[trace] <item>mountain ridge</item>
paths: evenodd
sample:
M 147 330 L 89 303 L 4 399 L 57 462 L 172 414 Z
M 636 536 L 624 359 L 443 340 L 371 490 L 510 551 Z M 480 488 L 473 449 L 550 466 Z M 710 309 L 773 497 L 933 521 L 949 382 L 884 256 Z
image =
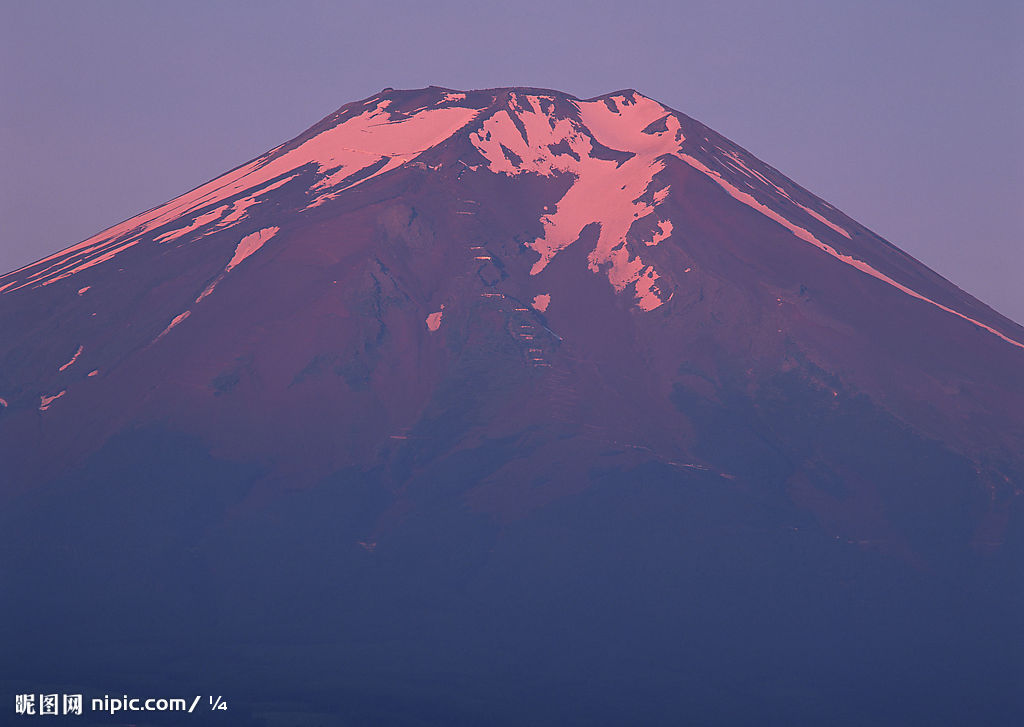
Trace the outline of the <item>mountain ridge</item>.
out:
M 334 113 L 329 115 L 308 130 L 291 141 L 281 145 L 270 152 L 242 165 L 206 184 L 202 185 L 179 197 L 163 205 L 159 205 L 133 218 L 126 222 L 105 231 L 65 250 L 37 261 L 5 275 L 0 280 L 0 293 L 13 291 L 18 289 L 23 285 L 32 283 L 19 282 L 15 280 L 3 284 L 3 278 L 10 278 L 20 273 L 24 273 L 34 269 L 43 263 L 57 259 L 61 256 L 86 247 L 90 241 L 114 238 L 114 239 L 125 238 L 118 232 L 128 232 L 132 230 L 124 230 L 124 225 L 129 223 L 133 220 L 139 220 L 159 210 L 168 208 L 175 202 L 188 198 L 199 190 L 206 189 L 218 180 L 231 176 L 234 172 L 254 166 L 258 168 L 269 163 L 271 156 L 277 152 L 286 153 L 290 150 L 301 146 L 305 143 L 318 136 L 326 130 L 337 126 L 351 110 L 362 109 L 375 104 L 379 109 L 389 105 L 396 99 L 404 97 L 415 98 L 422 95 L 424 91 L 440 92 L 444 94 L 441 99 L 442 104 L 458 95 L 461 100 L 467 98 L 466 92 L 457 92 L 437 87 L 431 87 L 427 89 L 407 91 L 391 91 L 384 94 L 376 94 L 361 101 L 346 105 Z M 435 143 L 424 149 L 401 154 L 401 156 L 419 155 L 440 144 L 451 139 L 452 134 L 458 133 L 468 125 L 476 123 L 477 117 L 490 111 L 497 106 L 502 106 L 506 104 L 512 107 L 517 93 L 533 90 L 527 89 L 507 88 L 468 92 L 472 96 L 483 98 L 490 97 L 491 103 L 487 106 L 477 109 L 477 113 L 471 117 L 447 136 L 443 134 L 437 139 L 433 139 Z M 696 125 L 699 132 L 704 132 L 704 139 L 709 140 L 708 134 L 714 134 L 710 130 L 681 113 L 657 103 L 632 90 L 613 92 L 582 101 L 570 95 L 543 89 L 536 90 L 549 96 L 546 97 L 567 99 L 574 103 L 595 103 L 601 101 L 615 105 L 612 99 L 619 98 L 624 100 L 628 97 L 622 94 L 629 94 L 628 98 L 640 98 L 651 102 L 665 111 L 667 117 L 682 118 L 688 125 Z M 720 172 L 710 169 L 698 160 L 688 155 L 683 155 L 684 158 L 691 160 L 691 164 L 697 164 L 699 168 L 714 179 L 717 178 L 724 190 L 756 209 L 764 206 L 761 202 L 726 179 Z M 775 215 L 775 221 L 784 226 L 788 225 L 792 232 L 807 241 L 817 245 L 826 252 L 842 259 L 842 255 L 837 255 L 832 246 L 821 242 L 804 227 L 798 226 L 770 209 L 770 214 Z M 946 310 L 989 330 L 996 335 L 1003 336 L 1017 345 L 1021 345 L 1018 341 L 979 321 L 974 318 L 955 309 L 951 306 L 945 306 Z M 830 226 L 849 240 L 849 233 L 830 222 L 820 213 L 803 206 L 803 211 L 813 217 L 816 222 Z M 891 284 L 902 285 L 892 280 L 889 276 L 879 272 L 863 261 L 853 259 L 852 264 L 865 266 L 868 272 Z M 760 162 L 746 151 L 731 142 L 715 135 L 716 137 L 741 153 L 746 155 L 771 173 L 780 174 L 775 170 Z M 773 185 L 777 191 L 788 198 L 788 193 L 779 186 L 758 173 L 760 182 L 764 185 Z M 283 179 L 284 173 L 269 177 L 269 181 L 284 183 L 291 180 L 294 176 Z M 784 177 L 782 178 L 787 186 L 795 187 L 798 194 L 809 194 Z M 920 296 L 923 300 L 927 300 L 938 306 L 943 307 L 942 303 L 937 303 L 909 288 L 908 294 Z M 387 171 L 394 166 L 389 161 L 383 169 L 379 169 L 372 172 L 371 176 Z M 971 309 L 978 307 L 978 302 L 972 299 L 970 301 L 958 300 L 961 305 L 967 303 Z M 194 224 L 200 226 L 208 224 L 211 220 L 198 216 Z M 913 265 L 921 265 L 900 250 L 899 255 L 909 258 Z M 248 183 L 247 190 L 259 189 L 258 185 L 254 183 Z M 204 203 L 198 210 L 207 209 L 213 205 Z M 214 222 L 221 222 L 214 213 L 210 212 Z M 793 200 L 786 200 L 794 205 L 800 206 L 800 203 Z M 429 104 L 412 110 L 423 111 Z M 77 271 L 85 268 L 79 266 L 70 268 Z M 234 216 L 244 215 L 244 208 Z M 237 183 L 231 191 L 244 191 L 237 188 Z M 107 255 L 100 255 L 101 260 L 109 259 Z M 1004 320 L 999 322 L 1004 325 L 1008 319 L 1000 316 Z M 357 184 L 365 180 L 359 179 L 355 183 Z M 264 185 L 268 187 L 273 190 L 273 185 Z M 988 310 L 988 316 L 995 312 Z M 313 203 L 322 203 L 322 199 Z M 830 206 L 826 207 L 831 210 L 836 211 Z M 947 285 L 953 285 L 943 279 Z M 747 171 L 748 177 L 753 173 Z M 742 162 L 734 162 L 733 167 L 737 164 Z M 716 147 L 720 152 L 722 147 Z M 849 219 L 844 217 L 849 224 Z M 392 118 L 389 113 L 388 119 Z M 264 160 L 264 164 L 259 163 Z

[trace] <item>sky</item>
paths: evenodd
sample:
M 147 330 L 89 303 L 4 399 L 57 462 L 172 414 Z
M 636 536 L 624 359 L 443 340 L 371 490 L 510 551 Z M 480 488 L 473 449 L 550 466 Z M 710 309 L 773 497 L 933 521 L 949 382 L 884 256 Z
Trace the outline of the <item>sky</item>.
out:
M 434 85 L 463 89 L 519 85 L 559 89 L 583 98 L 629 87 L 704 122 L 1016 322 L 1024 318 L 1024 3 L 996 0 L 977 2 L 844 0 L 563 2 L 556 0 L 406 2 L 394 0 L 315 2 L 92 0 L 0 0 L 0 271 L 12 270 L 157 205 L 295 136 L 338 107 L 386 88 L 415 88 Z

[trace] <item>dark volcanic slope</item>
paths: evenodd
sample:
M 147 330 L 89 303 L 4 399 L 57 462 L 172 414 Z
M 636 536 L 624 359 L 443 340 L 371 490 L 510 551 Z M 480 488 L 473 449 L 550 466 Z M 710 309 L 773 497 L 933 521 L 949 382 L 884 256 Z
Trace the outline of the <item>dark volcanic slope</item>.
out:
M 954 718 L 998 725 L 1019 707 L 1024 467 L 1024 331 L 712 130 L 631 90 L 585 101 L 537 88 L 458 92 L 388 91 L 342 108 L 290 142 L 184 195 L 0 279 L 0 459 L 3 473 L 4 643 L 12 644 L 3 677 L 82 682 L 102 692 L 122 692 L 126 672 L 142 686 L 219 684 L 252 701 L 290 700 L 364 724 L 677 723 L 685 717 L 716 724 L 909 724 Z

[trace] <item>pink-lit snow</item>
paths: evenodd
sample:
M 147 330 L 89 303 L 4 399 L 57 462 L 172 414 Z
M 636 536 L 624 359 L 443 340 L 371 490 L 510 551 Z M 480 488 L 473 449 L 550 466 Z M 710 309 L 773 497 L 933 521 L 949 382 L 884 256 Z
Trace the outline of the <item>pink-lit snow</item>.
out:
M 58 369 L 59 372 L 63 372 L 77 361 L 84 349 L 84 345 L 80 345 L 73 355 L 70 360 L 69 360 Z
M 225 268 L 225 272 L 229 272 L 247 258 L 256 252 L 281 229 L 273 226 L 264 228 L 243 237 L 237 245 L 233 256 Z
M 555 118 L 542 111 L 542 97 L 526 95 L 521 105 L 512 93 L 508 109 L 493 114 L 470 139 L 486 158 L 492 171 L 512 175 L 532 173 L 548 176 L 558 173 L 570 173 L 576 180 L 551 211 L 541 217 L 544 235 L 527 245 L 540 255 L 530 272 L 537 276 L 559 252 L 578 240 L 584 228 L 595 222 L 599 227 L 597 244 L 587 257 L 592 271 L 604 270 L 614 289 L 619 292 L 634 283 L 638 307 L 649 311 L 663 303 L 655 285 L 659 273 L 623 244 L 633 221 L 654 212 L 654 207 L 640 200 L 664 165 L 657 157 L 676 150 L 682 137 L 678 121 L 661 104 L 641 96 L 617 97 L 619 112 L 612 112 L 603 101 L 576 103 L 581 119 Z M 629 150 L 635 154 L 625 161 L 597 158 L 594 153 L 595 143 L 617 150 Z M 643 134 L 644 128 L 665 117 L 666 131 Z M 513 112 L 525 129 L 524 136 L 509 115 Z M 571 150 L 573 154 L 555 152 L 551 147 Z
M 181 238 L 192 231 L 209 224 L 214 221 L 219 219 L 228 207 L 228 205 L 221 205 L 213 210 L 198 216 L 188 225 L 184 227 L 161 235 L 154 238 L 155 242 L 162 243 Z
M 671 220 L 661 220 L 651 240 L 644 243 L 650 246 L 655 246 L 670 236 L 673 228 Z
M 61 398 L 66 394 L 66 390 L 63 390 L 54 395 L 40 395 L 40 402 L 39 411 L 46 411 L 56 400 Z
M 797 237 L 811 244 L 835 258 L 865 273 L 894 287 L 910 296 L 928 303 L 944 311 L 954 315 L 992 333 L 1007 342 L 1017 347 L 1024 348 L 1024 344 L 1010 338 L 993 328 L 944 305 L 940 304 L 885 275 L 867 263 L 845 254 L 840 253 L 836 249 L 820 240 L 807 230 L 798 226 L 775 211 L 759 202 L 751 194 L 741 191 L 730 182 L 693 157 L 679 152 L 678 156 L 695 168 L 705 173 L 733 198 L 747 205 L 791 231 Z
M 191 314 L 191 310 L 187 310 L 184 312 L 174 317 L 167 327 L 158 335 L 154 342 L 158 341 L 168 334 L 171 330 L 188 318 Z
M 323 201 L 318 197 L 334 198 L 334 186 L 353 174 L 385 159 L 386 163 L 373 174 L 343 188 L 348 188 L 400 166 L 450 136 L 475 118 L 479 110 L 457 106 L 425 110 L 410 118 L 396 119 L 384 110 L 388 104 L 381 103 L 357 116 L 350 118 L 286 151 L 284 145 L 183 195 L 106 230 L 82 242 L 8 274 L 17 278 L 0 288 L 0 293 L 31 285 L 47 285 L 111 259 L 114 255 L 139 243 L 147 232 L 248 190 L 254 193 L 231 205 L 222 205 L 197 215 L 189 225 L 160 235 L 159 242 L 168 242 L 204 225 L 218 222 L 218 228 L 243 219 L 255 196 L 269 191 L 274 185 L 269 182 L 312 163 L 321 177 L 311 188 L 313 206 Z

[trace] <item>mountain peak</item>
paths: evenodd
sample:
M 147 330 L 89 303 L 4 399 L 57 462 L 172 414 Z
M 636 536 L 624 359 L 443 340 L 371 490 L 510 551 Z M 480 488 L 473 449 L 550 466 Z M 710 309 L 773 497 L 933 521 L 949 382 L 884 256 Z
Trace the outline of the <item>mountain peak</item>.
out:
M 649 312 L 666 304 L 683 283 L 677 270 L 666 270 L 651 249 L 673 231 L 671 178 L 700 174 L 734 200 L 822 253 L 901 292 L 968 322 L 1022 349 L 1024 337 L 1005 333 L 1002 320 L 996 325 L 975 314 L 976 305 L 947 284 L 938 287 L 906 277 L 909 257 L 896 251 L 741 148 L 693 120 L 630 88 L 583 100 L 555 90 L 518 87 L 463 91 L 434 86 L 413 90 L 386 89 L 362 101 L 347 104 L 293 140 L 180 197 L 0 279 L 0 294 L 52 284 L 95 266 L 140 243 L 165 244 L 242 225 L 258 216 L 261 198 L 281 187 L 300 192 L 304 200 L 299 209 L 310 212 L 334 201 L 350 190 L 407 165 L 417 165 L 439 173 L 455 167 L 513 177 L 528 176 L 572 181 L 559 199 L 539 216 L 541 234 L 525 245 L 537 255 L 529 274 L 539 275 L 557 254 L 574 244 L 592 224 L 598 238 L 586 257 L 589 269 L 604 275 L 617 292 L 627 291 L 639 309 Z

